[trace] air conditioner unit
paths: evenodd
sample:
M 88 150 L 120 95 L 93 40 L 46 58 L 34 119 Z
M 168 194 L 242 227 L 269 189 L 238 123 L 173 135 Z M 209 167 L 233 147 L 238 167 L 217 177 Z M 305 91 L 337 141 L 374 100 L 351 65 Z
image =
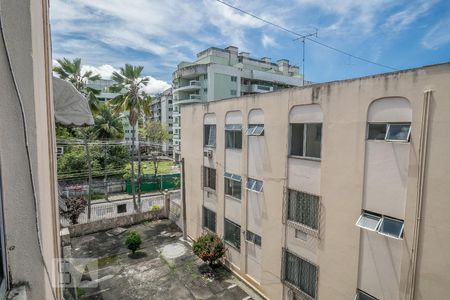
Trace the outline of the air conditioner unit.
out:
M 64 147 L 60 146 L 57 146 L 57 149 L 56 154 L 59 156 L 64 154 Z
M 213 151 L 211 150 L 207 150 L 205 151 L 204 152 L 204 157 L 212 158 L 213 156 Z

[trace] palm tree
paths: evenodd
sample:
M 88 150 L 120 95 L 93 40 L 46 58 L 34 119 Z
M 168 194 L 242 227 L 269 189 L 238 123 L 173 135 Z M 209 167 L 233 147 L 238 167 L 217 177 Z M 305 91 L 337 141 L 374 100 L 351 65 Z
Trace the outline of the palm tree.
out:
M 62 79 L 70 82 L 74 85 L 76 89 L 87 97 L 92 114 L 94 114 L 98 112 L 100 108 L 100 104 L 96 96 L 100 94 L 100 91 L 89 87 L 86 84 L 88 80 L 93 81 L 102 79 L 100 75 L 94 75 L 92 71 L 81 72 L 81 58 L 76 58 L 72 61 L 66 58 L 62 59 L 57 59 L 59 66 L 53 68 L 53 71 Z M 91 162 L 88 143 L 89 135 L 89 128 L 84 130 L 84 142 L 86 155 L 86 159 L 88 162 L 88 184 L 89 188 L 88 195 L 88 219 L 90 219 L 91 213 L 91 198 L 92 176 Z
M 113 71 L 112 78 L 116 83 L 110 87 L 111 92 L 121 93 L 110 101 L 113 106 L 113 111 L 116 113 L 120 113 L 127 112 L 129 122 L 132 127 L 131 170 L 131 181 L 134 209 L 137 211 L 138 207 L 136 203 L 135 190 L 134 159 L 136 125 L 140 116 L 149 115 L 150 111 L 151 97 L 147 96 L 143 91 L 142 88 L 148 84 L 149 80 L 147 77 L 141 78 L 143 66 L 133 66 L 129 64 L 125 64 L 124 68 L 120 68 L 120 73 Z M 138 195 L 139 209 L 140 207 L 140 164 L 139 162 L 138 171 Z M 140 146 L 138 143 L 138 157 L 140 162 Z
M 115 138 L 120 139 L 122 138 L 124 134 L 123 125 L 120 117 L 113 114 L 110 108 L 107 104 L 103 104 L 100 108 L 99 112 L 95 118 L 95 123 L 92 129 L 93 137 L 100 140 L 103 140 L 104 160 L 104 172 L 105 194 L 105 198 L 108 202 L 108 195 L 107 172 L 107 155 L 108 149 L 107 140 Z

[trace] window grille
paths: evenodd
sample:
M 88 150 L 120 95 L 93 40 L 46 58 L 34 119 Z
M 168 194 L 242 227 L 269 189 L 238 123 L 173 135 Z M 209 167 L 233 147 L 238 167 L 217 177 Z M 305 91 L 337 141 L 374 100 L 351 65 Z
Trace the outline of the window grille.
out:
M 212 231 L 212 232 L 216 232 L 216 214 L 214 211 L 210 210 L 203 206 L 203 227 L 208 229 Z
M 224 227 L 224 240 L 228 242 L 233 246 L 238 249 L 240 249 L 240 244 L 241 240 L 240 233 L 240 225 L 237 224 L 225 218 Z

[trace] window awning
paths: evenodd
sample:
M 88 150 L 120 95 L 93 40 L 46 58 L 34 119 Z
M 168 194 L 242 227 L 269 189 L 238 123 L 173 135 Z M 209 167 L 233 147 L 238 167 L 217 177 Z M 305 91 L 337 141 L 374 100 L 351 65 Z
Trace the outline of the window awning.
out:
M 75 127 L 94 125 L 94 120 L 89 105 L 88 101 L 71 83 L 55 77 L 53 77 L 53 93 L 55 112 L 55 119 L 56 123 L 66 126 L 77 126 Z

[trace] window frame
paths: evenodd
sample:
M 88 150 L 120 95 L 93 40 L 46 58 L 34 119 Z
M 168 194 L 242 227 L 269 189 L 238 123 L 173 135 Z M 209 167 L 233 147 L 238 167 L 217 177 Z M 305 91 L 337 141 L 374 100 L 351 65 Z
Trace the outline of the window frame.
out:
M 408 143 L 410 142 L 411 134 L 411 130 L 412 126 L 411 122 L 367 122 L 366 133 L 366 140 L 369 141 L 379 141 L 399 143 Z M 407 137 L 406 139 L 390 139 L 388 138 L 390 133 L 391 125 L 408 125 L 409 127 Z M 385 134 L 384 139 L 369 139 L 369 137 L 370 125 L 385 125 L 386 130 Z
M 381 224 L 382 216 L 370 212 L 364 211 L 363 212 L 360 216 L 355 224 L 357 226 L 363 229 L 368 230 L 374 232 L 376 232 Z M 370 227 L 364 226 L 360 224 L 360 223 L 365 215 L 369 216 L 373 218 L 378 218 L 377 224 L 376 225 L 373 229 Z
M 204 190 L 206 190 L 211 191 L 215 193 L 217 188 L 217 170 L 214 168 L 213 168 L 203 165 L 202 168 L 202 186 Z M 214 175 L 215 177 L 213 183 L 214 181 L 214 188 L 213 188 L 209 186 L 205 185 L 205 179 L 208 178 L 207 182 L 210 183 L 210 173 L 209 175 L 206 169 L 210 170 L 214 170 L 215 174 Z
M 203 205 L 202 206 L 202 228 L 206 230 L 211 232 L 216 233 L 217 229 L 217 213 L 212 210 L 208 208 Z M 206 226 L 205 224 L 206 219 L 205 216 L 206 216 L 205 212 L 212 213 L 214 216 L 214 229 L 209 228 L 206 223 Z
M 264 124 L 249 124 L 245 133 L 248 136 L 264 136 L 264 130 L 265 132 Z M 257 134 L 256 130 L 259 129 L 262 128 L 260 132 L 258 133 Z
M 226 218 L 224 218 L 224 233 L 223 237 L 225 242 L 229 245 L 235 249 L 240 252 L 242 240 L 241 235 L 241 226 L 238 224 Z M 236 242 L 236 241 L 227 240 L 227 237 L 226 232 L 227 234 L 226 226 L 227 222 L 232 225 L 238 228 L 238 232 L 239 232 L 238 236 L 239 240 L 239 246 Z
M 246 187 L 246 188 L 248 191 L 252 191 L 258 193 L 263 193 L 264 183 L 262 180 L 255 179 L 251 178 L 247 178 Z M 254 189 L 257 182 L 261 182 L 261 188 L 258 190 Z M 250 188 L 249 186 L 249 182 L 250 182 L 253 181 L 253 183 L 252 183 Z
M 383 216 L 381 221 L 379 225 L 378 233 L 384 236 L 385 236 L 396 239 L 401 240 L 403 235 L 404 225 L 404 220 L 402 223 L 401 220 L 386 216 Z M 394 235 L 381 231 L 382 225 L 385 219 L 389 220 L 393 220 L 397 222 L 401 222 L 402 224 L 401 228 L 398 235 Z
M 355 300 L 360 300 L 360 294 L 361 294 L 366 297 L 367 297 L 371 300 L 379 300 L 379 299 L 359 289 L 357 289 L 355 297 Z
M 289 123 L 289 155 L 287 156 L 294 158 L 313 160 L 317 161 L 321 161 L 322 157 L 322 148 L 323 126 L 323 122 L 310 122 L 306 123 Z M 317 125 L 320 124 L 320 129 L 321 133 L 320 140 L 320 150 L 319 157 L 306 155 L 307 153 L 307 141 L 308 125 Z M 292 125 L 303 125 L 302 142 L 302 155 L 296 154 L 292 154 L 292 148 L 293 136 Z
M 285 209 L 286 223 L 295 229 L 314 236 L 317 237 L 319 236 L 320 228 L 321 204 L 321 196 L 314 194 L 288 188 L 285 188 L 286 194 L 285 205 Z M 307 196 L 316 198 L 317 203 L 317 225 L 316 223 L 317 228 L 312 227 L 308 224 L 303 223 L 299 221 L 295 220 L 289 218 L 290 198 L 291 192 L 299 193 L 307 195 Z
M 203 145 L 204 147 L 215 148 L 217 143 L 217 128 L 216 124 L 204 124 L 203 127 Z M 206 134 L 206 127 L 209 127 L 208 134 L 209 132 L 208 139 L 208 143 L 209 141 L 211 127 L 214 127 L 215 134 L 213 135 L 215 136 L 214 140 L 214 144 L 208 144 L 206 143 L 207 139 Z
M 262 237 L 259 235 L 249 230 L 247 230 L 245 235 L 246 241 L 252 243 L 256 246 L 260 247 L 261 249 L 262 245 Z M 257 241 L 257 237 L 259 238 L 259 242 Z
M 399 219 L 391 217 L 384 215 L 377 214 L 372 212 L 363 210 L 355 225 L 363 229 L 373 232 L 375 232 L 381 235 L 391 238 L 399 240 L 403 240 L 404 226 L 404 220 Z M 392 220 L 403 223 L 402 224 L 398 235 L 394 235 L 386 233 L 382 231 L 381 230 L 382 224 L 386 218 L 388 220 Z M 373 229 L 369 227 L 359 224 L 364 215 L 370 215 L 370 216 L 378 218 L 377 226 Z
M 226 124 L 225 127 L 225 149 L 237 149 L 242 150 L 243 139 L 242 138 L 242 124 Z M 229 131 L 233 133 L 232 145 L 230 145 L 228 144 L 227 133 Z M 240 145 L 237 145 L 236 139 L 236 134 L 240 134 Z M 239 146 L 241 147 L 236 147 Z
M 224 193 L 226 197 L 228 197 L 241 201 L 242 197 L 242 177 L 239 175 L 228 172 L 224 172 Z M 233 195 L 234 187 L 230 187 L 232 188 L 232 194 L 228 194 L 227 191 L 227 180 L 232 182 L 239 183 L 240 187 L 240 189 L 239 198 Z

